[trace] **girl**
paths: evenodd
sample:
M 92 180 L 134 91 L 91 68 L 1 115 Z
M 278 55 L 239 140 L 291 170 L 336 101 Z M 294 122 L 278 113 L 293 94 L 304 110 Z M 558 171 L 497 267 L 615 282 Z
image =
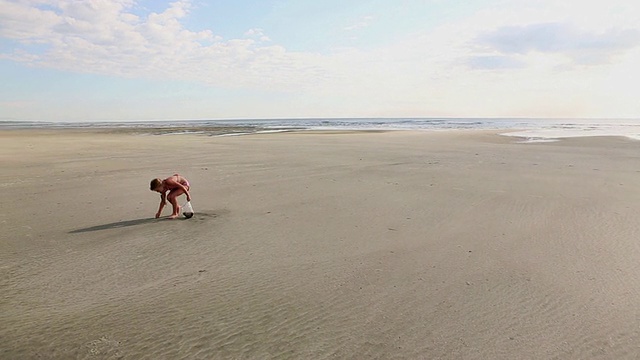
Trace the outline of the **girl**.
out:
M 179 174 L 174 174 L 174 175 L 163 180 L 159 179 L 160 178 L 154 179 L 150 182 L 150 190 L 158 192 L 161 194 L 161 199 L 158 211 L 155 216 L 155 218 L 159 218 L 163 209 L 166 204 L 166 200 L 168 199 L 174 209 L 169 219 L 174 219 L 179 216 L 180 208 L 176 199 L 179 195 L 185 194 L 187 198 L 187 201 L 191 201 L 191 197 L 189 192 L 190 188 L 188 180 Z M 168 191 L 168 195 L 165 193 Z

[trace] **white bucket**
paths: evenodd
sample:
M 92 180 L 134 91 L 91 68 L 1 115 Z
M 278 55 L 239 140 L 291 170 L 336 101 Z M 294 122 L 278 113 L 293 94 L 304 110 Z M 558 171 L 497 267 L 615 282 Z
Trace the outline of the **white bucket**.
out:
M 188 200 L 181 208 L 182 212 L 185 218 L 189 219 L 189 218 L 193 217 L 194 213 L 191 203 Z

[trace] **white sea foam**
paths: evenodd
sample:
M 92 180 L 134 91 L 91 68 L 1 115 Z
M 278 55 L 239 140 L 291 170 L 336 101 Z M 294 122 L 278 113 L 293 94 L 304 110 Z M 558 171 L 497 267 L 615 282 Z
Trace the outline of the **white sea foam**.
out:
M 576 120 L 567 120 L 559 121 L 555 120 L 545 121 L 540 120 L 532 122 L 531 126 L 524 130 L 504 133 L 502 135 L 518 137 L 524 139 L 523 142 L 543 142 L 556 141 L 563 138 L 598 136 L 616 136 L 625 137 L 636 140 L 640 140 L 640 121 L 636 120 L 586 120 L 578 119 Z

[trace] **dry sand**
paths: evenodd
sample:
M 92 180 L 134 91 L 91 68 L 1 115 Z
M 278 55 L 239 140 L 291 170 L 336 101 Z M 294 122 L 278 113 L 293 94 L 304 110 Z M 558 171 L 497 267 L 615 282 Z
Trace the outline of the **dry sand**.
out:
M 147 136 L 79 131 L 0 131 L 0 199 L 0 359 L 115 359 L 635 359 L 640 358 L 640 143 L 620 138 L 584 138 L 526 145 L 490 132 L 288 133 L 233 137 L 179 136 Z M 188 220 L 153 219 L 160 197 L 147 189 L 151 178 L 168 176 L 178 171 L 191 181 L 195 217 Z

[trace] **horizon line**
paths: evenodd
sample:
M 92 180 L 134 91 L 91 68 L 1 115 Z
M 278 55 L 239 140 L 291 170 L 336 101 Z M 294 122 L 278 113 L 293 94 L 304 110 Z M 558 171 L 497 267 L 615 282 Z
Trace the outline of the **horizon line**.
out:
M 534 117 L 520 116 L 516 117 L 504 116 L 472 117 L 442 116 L 435 117 L 423 116 L 414 117 L 408 116 L 402 116 L 398 117 L 276 117 L 254 118 L 209 118 L 187 119 L 140 119 L 136 120 L 126 119 L 96 120 L 46 120 L 0 119 L 0 123 L 56 123 L 62 123 L 66 124 L 73 123 L 137 123 L 160 122 L 193 122 L 216 121 L 259 121 L 282 120 L 361 120 L 368 119 L 372 120 L 421 119 L 435 120 L 438 119 L 450 120 L 461 119 L 471 119 L 486 120 L 490 119 L 507 120 L 511 119 L 516 120 L 640 120 L 640 117 Z

